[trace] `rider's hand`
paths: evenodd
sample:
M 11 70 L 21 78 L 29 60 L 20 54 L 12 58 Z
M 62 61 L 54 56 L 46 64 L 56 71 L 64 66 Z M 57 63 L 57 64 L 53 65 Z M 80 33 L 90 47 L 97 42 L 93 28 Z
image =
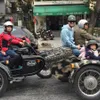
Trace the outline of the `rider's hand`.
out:
M 23 40 L 23 44 L 24 43 L 27 41 Z
M 4 55 L 6 55 L 6 52 L 2 51 L 0 52 Z
M 78 47 L 76 48 L 81 49 L 81 46 L 79 45 L 76 46 Z
M 24 46 L 24 43 L 22 42 L 18 43 L 23 46 Z

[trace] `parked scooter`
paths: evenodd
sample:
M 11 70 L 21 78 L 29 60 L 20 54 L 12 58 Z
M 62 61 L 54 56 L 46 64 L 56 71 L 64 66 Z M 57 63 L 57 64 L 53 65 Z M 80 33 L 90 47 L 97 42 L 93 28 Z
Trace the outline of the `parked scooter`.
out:
M 51 40 L 55 39 L 54 38 L 53 32 L 51 30 L 39 29 L 38 28 L 37 34 L 38 32 L 38 37 L 40 37 L 44 40 L 50 39 Z

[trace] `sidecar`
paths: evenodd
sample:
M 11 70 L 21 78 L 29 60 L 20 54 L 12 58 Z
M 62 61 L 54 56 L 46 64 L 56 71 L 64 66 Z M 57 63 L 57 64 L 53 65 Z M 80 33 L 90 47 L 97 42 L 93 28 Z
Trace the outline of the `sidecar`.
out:
M 8 86 L 9 83 L 11 83 L 15 82 L 20 81 L 21 78 L 24 77 L 34 75 L 38 73 L 43 69 L 45 64 L 44 60 L 41 56 L 31 55 L 30 56 L 26 55 L 22 55 L 22 66 L 18 66 L 18 68 L 10 68 L 5 64 L 1 62 L 0 63 L 0 96 L 2 96 L 6 90 Z
M 82 61 L 76 64 L 77 65 L 73 64 L 72 65 L 73 70 L 72 72 L 70 77 L 71 77 L 74 87 L 76 94 L 84 100 L 100 100 L 100 61 L 94 60 L 82 60 Z
M 80 60 L 80 61 L 76 59 L 76 61 L 74 61 L 74 58 L 73 61 L 70 60 L 73 60 L 71 59 L 69 60 L 59 62 L 57 67 L 57 64 L 53 66 L 55 67 L 52 68 L 52 73 L 54 76 L 55 77 L 61 81 L 66 82 L 72 83 L 72 84 L 74 87 L 74 89 L 77 95 L 81 98 L 83 99 L 81 100 L 100 100 L 100 61 L 94 60 Z M 65 65 L 68 65 L 66 66 L 64 66 L 64 71 L 66 72 L 63 72 L 61 65 L 63 65 L 65 62 Z M 71 61 L 72 62 L 72 63 L 69 62 Z

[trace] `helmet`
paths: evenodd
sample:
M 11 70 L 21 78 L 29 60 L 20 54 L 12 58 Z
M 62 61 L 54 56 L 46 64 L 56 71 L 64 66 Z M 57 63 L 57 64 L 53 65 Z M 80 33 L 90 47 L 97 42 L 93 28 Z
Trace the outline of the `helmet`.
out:
M 11 26 L 13 27 L 13 23 L 10 21 L 8 21 L 4 23 L 4 25 L 5 27 L 10 26 Z
M 81 19 L 78 23 L 79 28 L 84 28 L 84 25 L 89 22 L 85 19 Z
M 90 48 L 90 44 L 91 45 L 95 44 L 98 49 L 98 43 L 94 40 L 90 40 L 87 45 L 87 48 Z
M 76 17 L 73 15 L 69 15 L 68 17 L 68 21 L 76 21 Z

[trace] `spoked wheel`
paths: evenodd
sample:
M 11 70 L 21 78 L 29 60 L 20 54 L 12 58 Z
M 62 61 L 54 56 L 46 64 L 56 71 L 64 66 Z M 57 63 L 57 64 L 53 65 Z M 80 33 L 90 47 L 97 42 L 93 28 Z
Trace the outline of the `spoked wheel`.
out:
M 37 75 L 41 78 L 47 79 L 45 78 L 51 78 L 52 76 L 52 74 L 51 69 L 44 69 L 40 71 Z
M 83 98 L 84 100 L 88 100 L 86 99 L 91 100 L 96 100 L 100 99 L 100 68 L 97 66 L 92 66 L 94 65 L 91 66 L 87 66 L 81 69 L 77 74 L 75 78 L 75 81 L 74 86 L 77 94 Z
M 8 85 L 8 81 L 6 73 L 1 69 L 0 70 L 0 97 L 3 95 L 6 90 Z

